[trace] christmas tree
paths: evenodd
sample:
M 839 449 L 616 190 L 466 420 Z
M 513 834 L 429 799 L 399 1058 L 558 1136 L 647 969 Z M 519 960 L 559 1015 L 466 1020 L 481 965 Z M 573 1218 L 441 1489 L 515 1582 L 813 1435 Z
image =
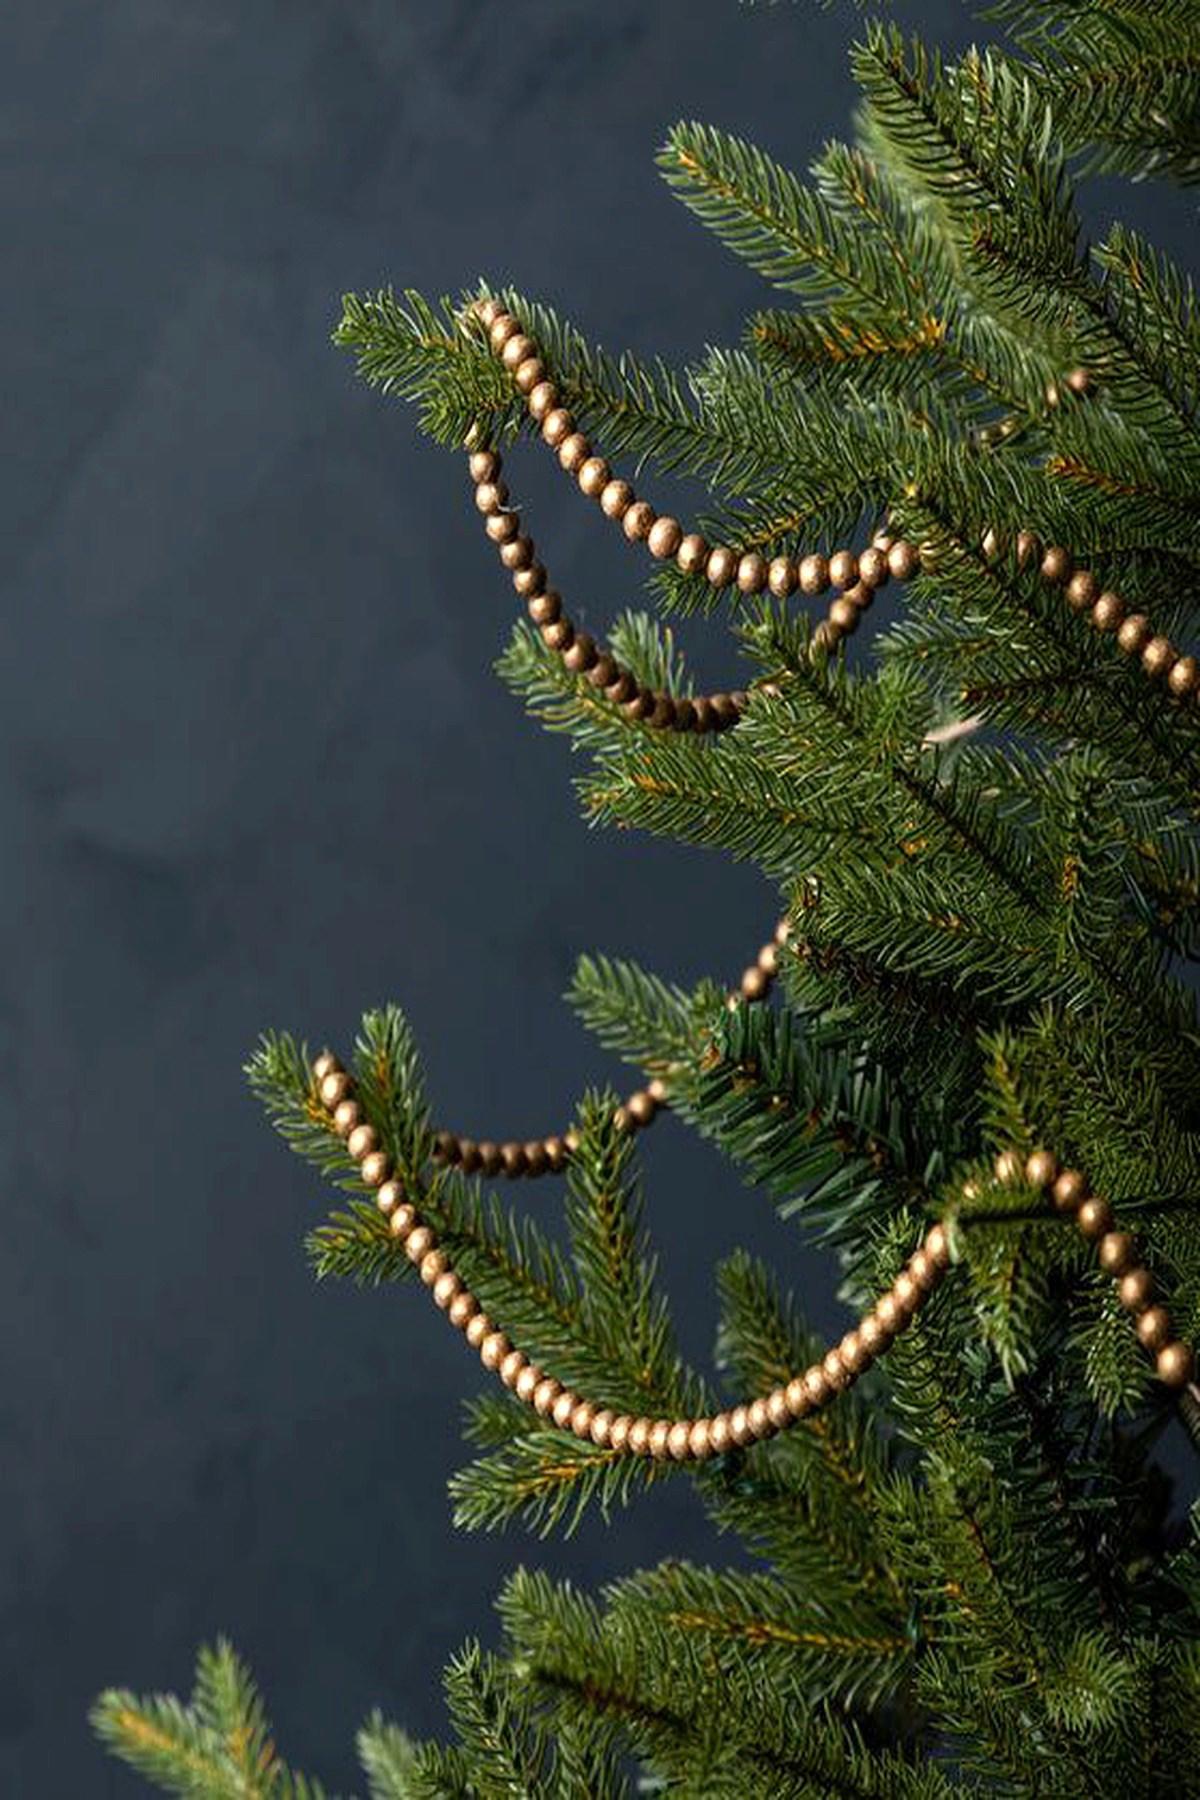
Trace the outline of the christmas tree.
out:
M 1188 970 L 1200 951 L 1200 666 L 1186 650 L 1200 571 L 1200 323 L 1190 282 L 1129 228 L 1084 242 L 1074 187 L 1096 170 L 1193 182 L 1200 176 L 1200 4 L 1195 0 L 1007 0 L 1008 42 L 952 63 L 874 23 L 853 55 L 862 97 L 853 142 L 828 144 L 805 182 L 738 137 L 692 122 L 671 131 L 660 168 L 686 205 L 784 298 L 749 319 L 743 342 L 685 370 L 603 354 L 545 304 L 488 286 L 435 304 L 412 292 L 347 298 L 336 337 L 381 391 L 418 402 L 423 429 L 469 456 L 475 504 L 525 607 L 499 668 L 534 716 L 583 752 L 583 813 L 748 858 L 777 886 L 781 920 L 732 993 L 710 981 L 691 991 L 601 954 L 580 960 L 570 998 L 603 1043 L 642 1072 L 633 1093 L 587 1092 L 570 1126 L 534 1142 L 478 1142 L 430 1122 L 416 1046 L 397 1007 L 370 1012 L 347 1059 L 269 1033 L 248 1070 L 277 1129 L 345 1195 L 309 1241 L 317 1274 L 426 1287 L 490 1372 L 469 1416 L 473 1458 L 451 1484 L 460 1525 L 557 1531 L 665 1480 L 691 1481 L 712 1520 L 754 1558 L 714 1569 L 670 1561 L 593 1594 L 523 1571 L 500 1594 L 501 1649 L 468 1645 L 445 1674 L 454 1742 L 422 1745 L 373 1716 L 358 1743 L 374 1800 L 531 1795 L 866 1796 L 1200 1794 L 1200 1545 L 1155 1456 L 1165 1431 L 1200 1444 L 1193 1349 L 1200 1327 L 1200 1043 Z M 738 1253 L 719 1269 L 715 1373 L 689 1367 L 676 1347 L 640 1197 L 635 1137 L 669 1105 L 834 1258 L 857 1323 L 832 1349 L 813 1340 L 786 1276 Z M 111 1748 L 166 1791 L 205 1799 L 320 1794 L 279 1758 L 249 1674 L 226 1643 L 202 1652 L 192 1700 L 107 1692 L 93 1717 Z M 506 488 L 500 455 L 540 441 L 649 564 L 654 609 L 620 617 L 603 645 L 575 627 Z M 744 657 L 741 687 L 698 695 L 661 616 L 722 610 Z M 645 470 L 701 478 L 710 503 L 694 524 L 659 511 L 632 486 Z M 562 1176 L 566 1246 L 501 1183 Z M 904 584 L 896 620 L 847 653 L 877 591 Z

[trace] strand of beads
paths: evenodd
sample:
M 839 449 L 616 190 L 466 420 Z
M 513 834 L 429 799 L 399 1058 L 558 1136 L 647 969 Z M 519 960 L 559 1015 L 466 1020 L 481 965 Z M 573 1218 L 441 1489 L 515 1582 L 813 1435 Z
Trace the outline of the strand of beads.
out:
M 1134 1237 L 1117 1227 L 1108 1201 L 1092 1192 L 1085 1176 L 1074 1168 L 1061 1169 L 1052 1152 L 1039 1148 L 1023 1163 L 1013 1151 L 1005 1152 L 996 1160 L 996 1178 L 1005 1185 L 1023 1180 L 1051 1200 L 1054 1210 L 1073 1216 L 1080 1232 L 1095 1245 L 1099 1265 L 1113 1278 L 1120 1304 L 1133 1315 L 1138 1339 L 1147 1352 L 1154 1356 L 1157 1376 L 1167 1387 L 1182 1388 L 1191 1382 L 1195 1373 L 1192 1350 L 1174 1335 L 1168 1310 L 1156 1298 L 1152 1272 L 1137 1261 Z
M 480 1173 L 489 1177 L 534 1177 L 562 1171 L 579 1142 L 573 1127 L 564 1132 L 530 1140 L 478 1141 L 445 1128 L 436 1131 L 434 1157 L 441 1165 L 458 1167 L 465 1173 Z M 733 1005 L 741 998 L 755 1002 L 766 998 L 777 969 L 778 948 L 787 942 L 792 930 L 786 917 L 778 923 L 773 938 L 761 947 L 755 962 L 744 971 L 738 987 L 727 996 Z M 649 1126 L 661 1110 L 669 1106 L 668 1087 L 663 1080 L 656 1078 L 630 1093 L 615 1110 L 614 1121 L 619 1130 L 634 1133 Z
M 517 1348 L 470 1291 L 406 1194 L 374 1127 L 361 1115 L 352 1078 L 332 1053 L 324 1052 L 312 1066 L 319 1098 L 380 1209 L 440 1309 L 517 1399 L 579 1438 L 615 1452 L 679 1460 L 703 1460 L 737 1446 L 765 1440 L 821 1408 L 854 1383 L 914 1317 L 949 1267 L 949 1242 L 944 1224 L 934 1225 L 887 1292 L 824 1357 L 764 1394 L 711 1416 L 659 1418 L 622 1413 L 596 1403 L 550 1375 Z M 1052 1197 L 1056 1209 L 1074 1214 L 1081 1232 L 1096 1243 L 1100 1263 L 1116 1280 L 1121 1301 L 1136 1317 L 1139 1340 L 1154 1356 L 1158 1379 L 1173 1389 L 1189 1384 L 1195 1369 L 1190 1348 L 1172 1335 L 1167 1310 L 1154 1301 L 1150 1272 L 1136 1262 L 1131 1238 L 1116 1228 L 1108 1203 L 1091 1193 L 1086 1180 L 1076 1169 L 1060 1170 L 1052 1153 L 1038 1149 L 1024 1163 L 1011 1151 L 997 1159 L 996 1177 L 1005 1183 L 1022 1179 Z
M 660 514 L 599 456 L 564 404 L 537 344 L 499 300 L 489 297 L 474 300 L 466 310 L 486 332 L 490 346 L 511 374 L 547 444 L 557 452 L 560 464 L 634 543 L 642 543 L 655 559 L 674 560 L 683 573 L 701 576 L 716 589 L 735 587 L 747 596 L 767 591 L 784 600 L 797 591 L 812 598 L 833 587 L 841 591 L 815 635 L 828 650 L 856 628 L 862 613 L 891 576 L 904 582 L 930 562 L 930 549 L 882 533 L 861 554 L 844 547 L 829 555 L 777 556 L 769 560 L 758 551 L 709 544 L 701 533 L 689 530 L 673 515 Z M 1121 651 L 1138 658 L 1147 676 L 1164 682 L 1174 699 L 1186 701 L 1200 695 L 1200 664 L 1193 655 L 1184 654 L 1141 613 L 1129 613 L 1119 594 L 1103 588 L 1092 571 L 1075 565 L 1071 551 L 1058 544 L 1042 545 L 1034 531 L 1018 532 L 1014 545 L 1022 567 L 1036 558 L 1041 575 L 1050 585 L 1063 588 L 1067 605 L 1103 632 L 1114 632 Z M 998 556 L 1004 549 L 1003 535 L 989 528 L 981 541 L 986 556 Z

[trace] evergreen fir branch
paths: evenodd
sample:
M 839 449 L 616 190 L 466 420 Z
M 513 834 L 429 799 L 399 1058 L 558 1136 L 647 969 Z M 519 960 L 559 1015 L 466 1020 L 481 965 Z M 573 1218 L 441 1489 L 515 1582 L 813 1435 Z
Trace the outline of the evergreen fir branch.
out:
M 1179 411 L 1193 414 L 1200 405 L 1200 318 L 1193 284 L 1167 257 L 1136 232 L 1114 222 L 1106 240 L 1093 252 L 1106 275 L 1105 290 L 1126 336 L 1141 345 L 1141 357 L 1161 388 L 1174 394 Z M 1200 38 L 1197 45 L 1197 102 L 1200 106 Z
M 664 1068 L 691 1057 L 704 1020 L 711 1017 L 716 1006 L 723 1003 L 724 994 L 714 983 L 706 982 L 693 994 L 646 971 L 633 962 L 597 954 L 580 956 L 566 996 L 589 1030 L 607 1047 L 638 1068 Z
M 543 1539 L 555 1532 L 572 1537 L 590 1508 L 596 1508 L 605 1521 L 649 1487 L 684 1472 L 678 1463 L 628 1455 L 585 1443 L 568 1433 L 545 1427 L 529 1431 L 527 1414 L 523 1435 L 511 1437 L 503 1447 L 461 1468 L 448 1483 L 455 1525 L 470 1530 L 498 1530 L 517 1522 Z
M 359 1760 L 368 1781 L 370 1800 L 418 1800 L 419 1764 L 417 1747 L 400 1728 L 386 1721 L 381 1712 L 375 1710 L 358 1732 L 356 1741 Z

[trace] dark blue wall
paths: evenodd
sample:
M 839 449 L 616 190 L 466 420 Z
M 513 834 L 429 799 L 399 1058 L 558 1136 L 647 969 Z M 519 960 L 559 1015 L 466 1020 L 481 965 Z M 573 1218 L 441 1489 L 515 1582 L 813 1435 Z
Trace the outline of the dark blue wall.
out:
M 550 299 L 597 340 L 682 359 L 729 340 L 764 290 L 671 199 L 651 160 L 670 123 L 688 114 L 743 131 L 799 166 L 849 123 L 852 8 L 742 10 L 730 0 L 510 0 L 509 4 L 228 0 L 43 0 L 5 10 L 2 335 L 11 453 L 2 483 L 5 647 L 0 662 L 5 1214 L 0 1270 L 0 1792 L 24 1796 L 142 1792 L 90 1743 L 83 1711 L 102 1684 L 186 1685 L 196 1642 L 225 1629 L 257 1666 L 289 1755 L 346 1789 L 354 1725 L 375 1702 L 419 1731 L 439 1728 L 438 1670 L 521 1556 L 599 1580 L 672 1549 L 710 1554 L 709 1540 L 682 1486 L 566 1549 L 455 1536 L 443 1486 L 459 1459 L 457 1403 L 478 1384 L 461 1347 L 414 1295 L 317 1288 L 300 1247 L 327 1196 L 269 1132 L 246 1093 L 239 1066 L 265 1025 L 346 1042 L 364 1005 L 401 998 L 422 1038 L 437 1106 L 468 1130 L 534 1132 L 562 1119 L 583 1079 L 612 1074 L 558 998 L 580 948 L 635 954 L 674 977 L 735 973 L 772 913 L 759 880 L 694 852 L 582 829 L 563 744 L 533 730 L 490 672 L 514 608 L 468 505 L 462 464 L 418 438 L 411 413 L 366 392 L 327 341 L 341 290 L 393 281 L 439 293 L 485 275 Z M 652 1218 L 688 1348 L 703 1357 L 713 1327 L 710 1263 L 739 1240 L 788 1256 L 787 1239 L 716 1163 L 668 1121 L 647 1148 Z M 635 597 L 641 569 L 546 463 L 529 454 L 512 471 L 566 595 L 595 623 Z M 1109 199 L 1186 256 L 1192 204 L 1151 189 L 1107 189 Z M 953 48 L 969 36 L 966 12 L 948 0 L 906 14 Z M 820 1324 L 835 1322 L 827 1269 L 799 1262 Z M 702 667 L 728 675 L 731 653 L 714 625 Z M 526 1203 L 552 1212 L 554 1188 L 540 1185 Z

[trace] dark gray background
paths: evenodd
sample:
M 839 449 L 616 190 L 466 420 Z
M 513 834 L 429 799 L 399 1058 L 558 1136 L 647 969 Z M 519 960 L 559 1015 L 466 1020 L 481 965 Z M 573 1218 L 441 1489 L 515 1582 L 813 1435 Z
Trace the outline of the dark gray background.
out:
M 771 897 L 753 875 L 683 849 L 586 832 L 576 818 L 566 746 L 535 731 L 489 672 L 514 608 L 469 507 L 461 463 L 418 437 L 411 412 L 368 393 L 328 341 L 341 290 L 392 281 L 437 294 L 486 275 L 551 300 L 599 342 L 682 359 L 735 336 L 764 291 L 669 195 L 651 160 L 670 123 L 689 114 L 742 131 L 799 167 L 849 123 L 851 8 L 743 11 L 731 0 L 514 0 L 510 5 L 110 0 L 103 6 L 24 0 L 2 20 L 5 375 L 3 754 L 4 1247 L 0 1251 L 0 1791 L 23 1796 L 142 1792 L 89 1741 L 83 1711 L 101 1685 L 186 1686 L 196 1642 L 226 1630 L 257 1667 L 288 1755 L 336 1785 L 353 1786 L 352 1731 L 376 1702 L 419 1732 L 440 1729 L 439 1668 L 521 1556 L 598 1581 L 671 1550 L 716 1554 L 682 1484 L 568 1548 L 455 1535 L 443 1486 L 459 1459 L 458 1400 L 478 1386 L 461 1346 L 412 1292 L 367 1294 L 311 1281 L 300 1240 L 327 1197 L 259 1118 L 239 1071 L 261 1028 L 276 1024 L 346 1045 L 361 1008 L 397 996 L 420 1032 L 437 1107 L 468 1130 L 534 1132 L 561 1120 L 583 1079 L 613 1074 L 558 998 L 579 948 L 634 954 L 676 978 L 735 973 L 771 916 Z M 713 1324 L 710 1263 L 739 1240 L 766 1248 L 812 1283 L 817 1323 L 836 1322 L 828 1283 L 705 1152 L 666 1121 L 647 1148 L 651 1213 L 688 1350 L 705 1356 Z M 512 470 L 564 593 L 596 624 L 636 596 L 639 567 L 547 464 L 529 453 Z M 1194 207 L 1177 194 L 1096 187 L 1091 219 L 1122 209 L 1186 259 Z M 944 3 L 899 12 L 953 49 L 972 35 L 965 9 Z M 715 679 L 731 669 L 717 623 L 700 662 Z M 554 1188 L 520 1196 L 552 1213 Z

